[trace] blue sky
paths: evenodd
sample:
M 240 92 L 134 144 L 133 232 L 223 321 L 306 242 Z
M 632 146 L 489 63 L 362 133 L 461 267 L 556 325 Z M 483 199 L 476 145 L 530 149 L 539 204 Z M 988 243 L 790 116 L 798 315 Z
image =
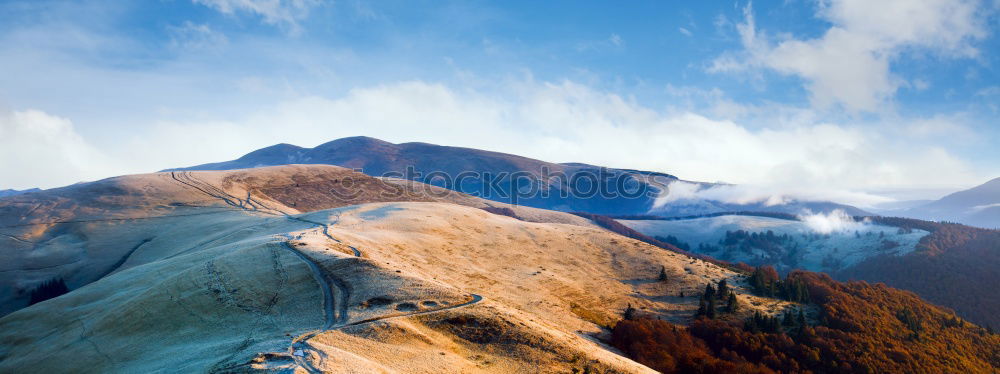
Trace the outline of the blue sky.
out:
M 0 1 L 0 188 L 51 187 L 111 176 L 228 159 L 280 141 L 310 147 L 342 136 L 369 135 L 396 142 L 421 141 L 502 151 L 558 162 L 574 161 L 669 172 L 687 179 L 741 183 L 753 187 L 749 193 L 832 198 L 864 205 L 895 199 L 930 197 L 1000 176 L 1000 115 L 1000 41 L 997 37 L 999 1 L 900 0 L 875 2 L 851 0 L 750 2 L 408 1 L 233 0 L 61 1 Z

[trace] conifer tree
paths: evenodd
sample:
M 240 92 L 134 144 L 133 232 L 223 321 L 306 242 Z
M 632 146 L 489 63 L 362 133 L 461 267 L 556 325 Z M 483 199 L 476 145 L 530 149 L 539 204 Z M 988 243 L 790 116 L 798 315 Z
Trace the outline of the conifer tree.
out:
M 780 331 L 779 322 L 778 318 L 776 317 L 766 317 L 766 326 L 765 331 L 772 333 L 776 333 Z
M 751 285 L 758 294 L 766 294 L 768 286 L 763 270 L 759 267 L 756 267 L 751 275 L 750 280 Z
M 636 312 L 635 308 L 632 307 L 630 303 L 629 303 L 623 313 L 623 318 L 626 320 L 634 320 L 636 316 Z
M 796 323 L 792 315 L 792 312 L 788 311 L 787 311 L 783 313 L 782 325 L 787 326 L 792 326 Z
M 730 290 L 729 295 L 727 302 L 726 311 L 728 313 L 734 313 L 739 310 L 738 300 L 735 293 L 731 291 Z
M 661 266 L 661 270 L 658 277 L 658 280 L 662 282 L 667 280 L 667 275 L 665 270 L 665 266 Z
M 761 317 L 760 312 L 754 312 L 754 314 L 745 321 L 744 326 L 744 330 L 754 334 L 758 333 L 760 331 Z
M 716 317 L 716 311 L 717 307 L 716 300 L 714 297 L 708 299 L 707 303 L 706 316 L 711 319 L 717 318 Z
M 717 295 L 720 299 L 728 296 L 729 292 L 728 284 L 726 279 L 723 279 L 718 282 Z
M 44 282 L 34 289 L 30 291 L 29 298 L 29 306 L 67 293 L 70 291 L 62 278 L 56 278 Z

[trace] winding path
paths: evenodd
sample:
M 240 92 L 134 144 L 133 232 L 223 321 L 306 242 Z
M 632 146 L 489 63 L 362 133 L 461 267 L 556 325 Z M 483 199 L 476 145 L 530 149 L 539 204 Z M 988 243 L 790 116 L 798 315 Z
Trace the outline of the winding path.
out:
M 328 329 L 335 324 L 337 320 L 334 303 L 335 304 L 333 291 L 328 281 L 329 277 L 316 262 L 284 240 L 281 245 L 299 257 L 310 269 L 314 278 L 321 287 L 323 298 L 323 304 L 325 313 L 325 323 L 323 329 Z M 346 308 L 347 294 L 345 289 L 339 289 L 342 296 L 341 307 Z M 346 309 L 343 313 L 346 318 Z
M 295 363 L 310 373 L 323 373 L 321 370 L 312 365 L 312 363 L 303 356 L 295 356 L 296 349 L 300 349 L 304 352 L 309 347 L 308 340 L 324 332 L 337 330 L 349 327 L 382 321 L 400 318 L 404 318 L 437 313 L 459 308 L 466 307 L 481 302 L 484 298 L 477 294 L 470 294 L 471 300 L 463 303 L 430 310 L 426 310 L 403 314 L 378 317 L 347 323 L 343 323 L 337 326 L 329 327 L 322 330 L 312 331 L 308 332 L 293 339 L 288 349 L 288 353 L 293 359 Z
M 324 332 L 381 321 L 443 312 L 449 310 L 465 307 L 481 302 L 484 298 L 477 294 L 470 294 L 471 300 L 462 303 L 429 310 L 417 311 L 410 313 L 371 318 L 348 323 L 348 308 L 350 296 L 350 287 L 340 279 L 328 273 L 315 261 L 285 239 L 280 245 L 300 258 L 310 269 L 314 278 L 321 288 L 323 298 L 324 324 L 321 329 L 307 332 L 292 339 L 288 352 L 296 364 L 311 373 L 323 373 L 303 356 L 294 355 L 296 349 L 308 349 L 308 340 Z M 282 215 L 287 219 L 311 224 L 322 228 L 322 234 L 328 239 L 348 246 L 356 257 L 362 257 L 362 252 L 355 247 L 347 244 L 329 234 L 330 224 L 315 221 L 291 215 L 280 210 L 274 209 L 253 198 L 249 191 L 245 200 L 237 198 L 209 183 L 197 179 L 189 172 L 171 172 L 171 177 L 179 183 L 197 190 L 211 197 L 223 200 L 229 205 L 243 210 L 274 215 Z M 338 289 L 339 301 L 334 293 L 331 283 Z M 223 370 L 232 369 L 248 365 L 241 364 Z

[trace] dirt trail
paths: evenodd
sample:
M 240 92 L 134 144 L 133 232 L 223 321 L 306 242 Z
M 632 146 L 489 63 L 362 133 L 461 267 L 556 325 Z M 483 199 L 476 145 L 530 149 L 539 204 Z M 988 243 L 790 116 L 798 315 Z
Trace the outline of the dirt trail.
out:
M 477 294 L 470 294 L 471 300 L 460 304 L 452 305 L 431 310 L 419 311 L 410 313 L 373 318 L 347 323 L 317 331 L 312 331 L 294 338 L 291 343 L 287 352 L 293 359 L 296 364 L 305 370 L 310 373 L 323 373 L 323 371 L 317 368 L 306 358 L 307 354 L 305 353 L 310 347 L 308 340 L 324 332 L 337 330 L 354 326 L 400 318 L 404 318 L 437 313 L 473 305 L 482 301 L 483 297 Z M 296 350 L 302 350 L 302 356 L 295 355 Z
M 325 319 L 325 323 L 323 329 L 327 329 L 333 326 L 337 320 L 335 309 L 335 301 L 333 291 L 328 280 L 330 277 L 323 271 L 321 267 L 305 254 L 295 248 L 288 241 L 284 241 L 280 244 L 304 261 L 312 272 L 313 276 L 319 284 L 322 290 Z M 346 308 L 346 303 L 348 296 L 346 288 L 339 290 L 343 300 L 339 303 L 342 308 Z
M 195 189 L 211 197 L 223 200 L 223 201 L 229 205 L 237 208 L 246 209 L 243 203 L 240 199 L 234 197 L 216 188 L 210 184 L 206 183 L 195 178 L 188 172 L 171 172 L 171 177 L 176 181 L 182 184 Z
M 279 244 L 300 258 L 310 269 L 322 291 L 325 322 L 321 329 L 310 331 L 293 338 L 287 352 L 296 364 L 311 373 L 323 373 L 307 360 L 304 353 L 309 347 L 308 340 L 324 332 L 386 320 L 436 313 L 469 306 L 481 302 L 484 298 L 477 294 L 471 294 L 471 300 L 462 303 L 434 309 L 367 319 L 349 323 L 348 309 L 350 294 L 350 287 L 342 280 L 324 271 L 322 267 L 306 254 L 298 249 L 288 240 L 283 240 Z M 259 200 L 253 198 L 252 193 L 248 191 L 246 199 L 237 198 L 209 183 L 199 180 L 189 172 L 171 172 L 172 179 L 184 185 L 193 188 L 211 197 L 222 200 L 230 206 L 244 210 L 272 215 L 281 215 L 288 219 L 314 225 L 322 229 L 321 232 L 328 240 L 347 245 L 356 257 L 362 257 L 362 252 L 355 247 L 348 245 L 330 234 L 330 224 L 311 220 L 289 214 L 280 210 L 271 208 Z M 248 366 L 248 363 L 221 369 L 225 371 Z M 331 283 L 337 288 L 339 299 L 335 296 Z M 295 355 L 296 350 L 303 350 L 303 357 Z
M 330 330 L 334 330 L 359 325 L 375 322 L 399 318 L 411 317 L 421 315 L 437 313 L 445 311 L 469 306 L 478 303 L 483 300 L 483 297 L 477 294 L 470 294 L 471 300 L 466 302 L 430 310 L 420 311 L 405 314 L 371 318 L 346 324 L 341 326 L 340 325 Z

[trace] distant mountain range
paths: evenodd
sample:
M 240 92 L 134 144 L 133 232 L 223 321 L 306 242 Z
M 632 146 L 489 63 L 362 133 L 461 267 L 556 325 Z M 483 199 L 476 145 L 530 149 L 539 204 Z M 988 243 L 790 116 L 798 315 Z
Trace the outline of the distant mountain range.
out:
M 37 188 L 31 188 L 33 189 L 21 190 L 14 190 L 12 189 L 0 190 L 0 198 L 10 196 L 21 194 L 24 193 L 41 191 Z
M 938 221 L 947 221 L 987 228 L 1000 228 L 1000 178 L 996 178 L 976 187 L 950 194 L 938 200 L 926 202 L 899 209 L 882 211 L 883 214 Z
M 657 197 L 669 190 L 671 184 L 682 180 L 670 174 L 648 171 L 609 168 L 579 163 L 552 163 L 515 155 L 468 148 L 442 146 L 417 142 L 396 144 L 368 137 L 350 137 L 332 141 L 313 148 L 305 148 L 287 144 L 279 144 L 251 152 L 235 160 L 167 170 L 231 170 L 290 164 L 327 164 L 351 168 L 372 176 L 389 176 L 422 182 L 501 202 L 560 211 L 577 211 L 608 215 L 626 215 L 649 214 Z M 656 209 L 654 214 L 664 216 L 683 216 L 734 211 L 766 211 L 798 214 L 804 211 L 825 212 L 841 209 L 852 215 L 865 215 L 869 213 L 851 206 L 821 201 L 792 201 L 784 204 L 770 205 L 764 202 L 740 204 L 709 200 L 684 199 Z M 689 181 L 707 189 L 718 184 Z

